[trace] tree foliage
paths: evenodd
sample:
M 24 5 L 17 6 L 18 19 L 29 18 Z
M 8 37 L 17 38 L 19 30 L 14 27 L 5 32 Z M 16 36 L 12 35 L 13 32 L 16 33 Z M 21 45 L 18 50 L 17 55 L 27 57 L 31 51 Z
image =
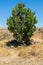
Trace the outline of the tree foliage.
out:
M 15 39 L 20 43 L 24 43 L 28 41 L 33 34 L 33 32 L 34 32 L 36 28 L 35 24 L 37 23 L 37 18 L 36 20 L 35 12 L 31 12 L 33 11 L 29 8 L 26 8 L 25 5 L 26 4 L 20 3 L 16 6 L 14 6 L 16 7 L 12 9 L 12 16 L 10 16 L 7 20 L 8 29 L 12 32 L 13 32 Z

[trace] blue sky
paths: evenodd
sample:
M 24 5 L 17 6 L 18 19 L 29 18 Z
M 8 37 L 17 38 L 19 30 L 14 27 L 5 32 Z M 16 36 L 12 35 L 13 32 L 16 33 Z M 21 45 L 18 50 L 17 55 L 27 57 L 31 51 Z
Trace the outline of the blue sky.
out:
M 31 8 L 33 12 L 34 10 L 36 13 L 36 15 L 38 22 L 36 25 L 38 27 L 43 27 L 43 0 L 0 0 L 0 27 L 2 27 L 6 28 L 8 26 L 6 25 L 7 19 L 10 15 L 11 17 L 12 8 L 16 6 L 18 3 L 24 3 L 25 4 L 27 8 Z

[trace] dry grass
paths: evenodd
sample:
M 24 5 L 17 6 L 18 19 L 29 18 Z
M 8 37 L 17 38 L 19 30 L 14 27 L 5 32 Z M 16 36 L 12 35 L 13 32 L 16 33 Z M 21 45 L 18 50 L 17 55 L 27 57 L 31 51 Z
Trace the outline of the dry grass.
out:
M 1 41 L 0 42 L 0 47 L 2 47 L 6 45 L 6 42 L 9 40 L 3 40 Z
M 8 40 L 3 40 L 1 41 L 0 42 L 0 56 L 5 56 L 14 55 L 12 54 L 16 53 L 16 48 L 11 48 L 6 46 L 6 42 L 10 41 Z
M 6 42 L 5 40 L 1 42 L 0 45 L 0 65 L 43 65 L 43 43 L 40 43 L 28 46 L 23 46 L 15 48 L 11 48 L 5 47 L 3 46 L 7 43 L 3 43 Z M 8 40 L 7 39 L 7 41 L 8 41 Z M 37 64 L 37 62 L 38 62 L 38 63 Z
M 33 45 L 20 49 L 20 51 L 18 55 L 18 56 L 23 57 L 27 57 L 36 56 L 37 58 L 41 57 L 39 58 L 43 58 L 43 43 L 41 43 Z
M 18 56 L 23 57 L 27 57 L 36 56 L 38 57 L 41 56 L 39 57 L 43 56 L 43 42 L 36 44 L 28 46 L 23 46 L 16 48 L 5 48 L 6 42 L 9 40 L 2 40 L 4 41 L 0 41 L 0 55 L 5 55 L 3 56 L 11 55 L 15 55 L 16 52 L 20 52 L 18 54 Z M 12 52 L 11 53 L 11 51 L 12 51 Z
M 6 41 L 7 42 L 12 39 L 7 39 L 5 38 L 4 40 L 0 41 L 0 65 L 43 65 L 43 38 L 41 41 L 41 38 L 42 34 L 37 33 L 37 30 L 36 33 L 32 38 L 36 40 L 37 42 L 37 40 L 41 43 L 31 45 L 29 46 L 23 46 L 15 48 L 9 48 L 4 45 L 6 45 Z
M 11 56 L 16 56 L 17 52 L 18 52 L 16 48 L 9 48 L 5 47 L 7 48 L 1 47 L 0 48 L 0 57 Z

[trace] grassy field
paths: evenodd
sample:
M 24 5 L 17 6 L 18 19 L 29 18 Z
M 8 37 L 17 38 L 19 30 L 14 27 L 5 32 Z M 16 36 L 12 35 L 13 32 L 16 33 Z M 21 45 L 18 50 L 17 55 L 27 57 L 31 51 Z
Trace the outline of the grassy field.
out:
M 40 32 L 38 30 L 34 33 L 34 36 L 31 37 L 31 39 L 33 39 L 37 43 L 29 46 L 21 46 L 21 47 L 17 47 L 16 49 L 15 47 L 8 47 L 6 46 L 6 42 L 8 42 L 9 40 L 13 39 L 13 37 L 11 36 L 11 33 L 9 37 L 6 37 L 3 39 L 1 37 L 3 37 L 3 35 L 2 36 L 0 36 L 1 39 L 2 39 L 0 42 L 0 65 L 43 65 L 43 38 L 42 38 L 43 35 L 42 32 Z M 9 33 L 9 32 L 6 32 L 6 33 Z M 5 33 L 5 32 L 4 32 Z M 1 35 L 1 34 L 0 34 Z M 11 37 L 10 36 L 11 36 Z M 10 37 L 10 38 L 9 37 Z M 11 38 L 11 39 L 10 38 Z

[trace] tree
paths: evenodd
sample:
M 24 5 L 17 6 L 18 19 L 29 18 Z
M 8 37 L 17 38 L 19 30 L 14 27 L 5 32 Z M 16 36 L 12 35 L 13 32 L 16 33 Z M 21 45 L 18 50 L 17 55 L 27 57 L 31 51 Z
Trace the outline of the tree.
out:
M 15 5 L 15 9 L 14 7 L 12 11 L 12 16 L 10 16 L 7 20 L 8 29 L 12 32 L 13 32 L 15 38 L 20 44 L 23 43 L 23 44 L 28 42 L 30 38 L 33 34 L 33 33 L 36 29 L 35 23 L 36 25 L 37 21 L 37 18 L 36 20 L 35 12 L 31 12 L 33 11 L 29 8 L 26 8 L 25 5 L 26 4 L 20 3 L 16 6 Z

